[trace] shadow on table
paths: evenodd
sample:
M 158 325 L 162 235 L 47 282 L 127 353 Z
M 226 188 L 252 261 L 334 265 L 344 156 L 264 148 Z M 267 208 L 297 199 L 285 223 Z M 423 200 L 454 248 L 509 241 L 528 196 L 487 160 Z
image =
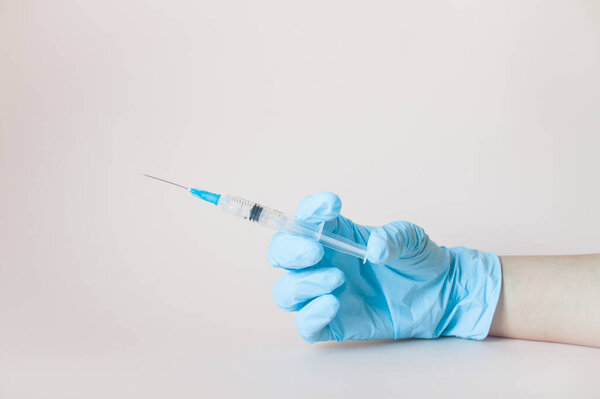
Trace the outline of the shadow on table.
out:
M 353 341 L 347 341 L 341 342 L 333 341 L 325 342 L 318 344 L 319 349 L 326 351 L 349 350 L 354 350 L 358 349 L 367 348 L 384 347 L 394 345 L 400 345 L 412 341 L 422 341 L 424 340 L 404 339 L 400 339 L 398 340 L 375 340 Z
M 450 342 L 454 345 L 461 345 L 489 343 L 492 344 L 502 342 L 503 338 L 489 337 L 482 341 L 468 340 L 461 339 L 454 337 L 440 337 L 433 339 L 420 339 L 416 338 L 392 340 L 379 340 L 349 341 L 339 342 L 333 341 L 325 342 L 317 344 L 320 351 L 345 351 L 358 350 L 366 348 L 381 348 L 399 345 L 421 346 L 422 345 L 430 346 L 438 343 L 446 345 Z

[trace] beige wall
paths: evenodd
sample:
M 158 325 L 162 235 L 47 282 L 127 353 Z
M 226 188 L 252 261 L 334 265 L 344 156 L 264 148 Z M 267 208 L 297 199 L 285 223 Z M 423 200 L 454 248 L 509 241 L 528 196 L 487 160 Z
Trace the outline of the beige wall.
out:
M 376 387 L 406 393 L 460 392 L 464 397 L 484 390 L 498 378 L 513 381 L 535 366 L 548 372 L 531 377 L 544 380 L 548 395 L 561 393 L 569 384 L 592 390 L 598 353 L 561 346 L 494 341 L 488 345 L 459 342 L 372 346 L 305 345 L 295 333 L 293 315 L 281 313 L 271 301 L 271 285 L 283 272 L 268 267 L 266 253 L 271 232 L 242 223 L 170 187 L 137 176 L 141 171 L 216 191 L 230 192 L 291 212 L 301 196 L 323 190 L 340 193 L 346 215 L 369 225 L 405 218 L 425 227 L 435 241 L 448 246 L 461 245 L 508 254 L 558 254 L 599 252 L 600 160 L 600 7 L 593 1 L 420 2 L 318 1 L 299 2 L 163 1 L 3 1 L 0 11 L 0 397 L 120 397 L 119 393 L 183 397 L 201 394 L 226 395 L 238 390 L 271 396 L 343 391 L 361 395 Z M 566 357 L 586 366 L 572 374 L 559 359 Z M 444 381 L 436 385 L 423 381 L 428 372 Z M 471 353 L 472 362 L 455 363 L 460 353 Z M 534 393 L 537 387 L 524 379 L 520 388 Z M 481 367 L 499 361 L 496 369 Z

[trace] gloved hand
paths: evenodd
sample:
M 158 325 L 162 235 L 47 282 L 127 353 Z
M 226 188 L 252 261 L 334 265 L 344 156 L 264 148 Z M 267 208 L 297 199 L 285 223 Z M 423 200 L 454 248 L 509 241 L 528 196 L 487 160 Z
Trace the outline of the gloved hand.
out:
M 291 270 L 275 284 L 273 295 L 276 303 L 284 311 L 298 311 L 296 323 L 299 334 L 308 342 L 381 339 L 418 338 L 434 338 L 440 336 L 454 336 L 472 339 L 482 339 L 487 336 L 499 297 L 501 282 L 501 264 L 496 254 L 459 247 L 450 248 L 440 247 L 429 239 L 422 228 L 408 222 L 393 222 L 379 228 L 357 225 L 340 215 L 341 201 L 337 195 L 325 192 L 303 198 L 297 209 L 295 217 L 309 223 L 324 223 L 324 229 L 366 245 L 368 262 L 323 247 L 314 240 L 280 232 L 273 237 L 269 249 L 269 260 L 272 265 Z

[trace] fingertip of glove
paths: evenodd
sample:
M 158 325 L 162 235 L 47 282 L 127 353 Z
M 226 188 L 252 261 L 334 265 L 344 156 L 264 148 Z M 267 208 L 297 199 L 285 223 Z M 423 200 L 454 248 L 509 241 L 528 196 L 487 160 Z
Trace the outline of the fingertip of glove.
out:
M 387 235 L 382 228 L 377 228 L 372 231 L 369 237 L 367 245 L 367 260 L 373 263 L 380 264 L 385 262 L 389 256 L 390 252 L 389 244 Z
M 314 240 L 282 232 L 278 232 L 274 236 L 269 246 L 268 255 L 269 263 L 274 267 L 279 267 L 289 269 L 299 269 L 309 267 L 318 263 L 322 258 L 324 254 L 324 250 L 322 246 Z
M 340 215 L 342 204 L 341 200 L 337 194 L 329 192 L 321 192 L 316 194 L 308 196 L 301 200 L 296 211 L 296 218 L 310 223 L 319 223 L 333 219 Z
M 310 302 L 300 311 L 296 320 L 296 324 L 298 332 L 304 340 L 310 343 L 331 339 L 330 334 L 325 330 L 327 325 L 335 318 L 340 308 L 340 302 L 334 295 L 328 294 L 319 297 Z

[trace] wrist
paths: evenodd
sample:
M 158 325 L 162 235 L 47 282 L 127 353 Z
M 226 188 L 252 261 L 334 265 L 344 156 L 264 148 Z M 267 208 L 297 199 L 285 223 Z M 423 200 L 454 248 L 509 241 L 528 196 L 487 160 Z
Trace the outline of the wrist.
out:
M 454 336 L 462 338 L 481 340 L 488 335 L 499 299 L 502 281 L 501 263 L 497 255 L 491 252 L 485 252 L 461 247 L 443 248 L 449 252 L 452 258 L 450 268 L 449 282 L 451 286 L 450 300 L 447 307 L 445 320 L 441 322 L 442 331 L 440 335 L 445 336 Z

